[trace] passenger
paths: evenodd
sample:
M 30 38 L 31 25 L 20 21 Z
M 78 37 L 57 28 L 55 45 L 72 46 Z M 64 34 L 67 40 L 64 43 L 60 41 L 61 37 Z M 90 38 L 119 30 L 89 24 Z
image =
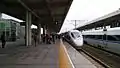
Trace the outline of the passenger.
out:
M 46 35 L 46 44 L 50 43 L 49 42 L 49 37 L 47 33 Z
M 2 47 L 3 48 L 5 48 L 6 41 L 5 37 L 5 33 L 4 31 L 2 35 L 1 35 Z
M 35 34 L 33 38 L 34 39 L 35 47 L 37 44 L 37 35 Z
M 32 36 L 32 41 L 34 41 L 34 34 L 32 34 L 32 35 L 31 38 Z M 32 42 L 32 44 L 33 46 L 35 42 Z
M 47 45 L 47 33 L 45 36 L 45 42 Z
M 52 37 L 53 36 L 49 35 L 49 44 L 53 43 L 52 42 Z
M 43 43 L 45 43 L 45 39 L 46 39 L 45 35 L 42 36 Z
M 60 37 L 62 36 L 58 35 L 58 39 L 62 38 Z
M 47 44 L 51 44 L 51 39 L 50 35 L 46 34 L 46 42 Z
M 52 34 L 52 40 L 54 44 L 55 42 L 55 35 Z
M 49 37 L 49 42 L 51 45 L 51 43 L 53 39 L 51 34 Z

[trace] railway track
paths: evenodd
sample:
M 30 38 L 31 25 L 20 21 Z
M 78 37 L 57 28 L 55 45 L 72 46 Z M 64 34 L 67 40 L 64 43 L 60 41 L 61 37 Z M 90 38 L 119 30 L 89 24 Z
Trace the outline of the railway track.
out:
M 111 67 L 97 58 L 83 49 L 80 49 L 80 51 L 81 51 L 88 56 L 101 65 L 102 67 L 107 68 L 111 68 Z M 79 51 L 78 48 L 77 50 Z
M 117 56 L 115 52 L 115 54 L 108 51 L 102 50 L 102 49 L 91 46 L 87 45 L 85 45 L 80 49 L 76 49 L 80 52 L 82 52 L 94 60 L 101 65 L 106 68 L 120 68 L 120 64 L 119 66 L 120 61 L 120 57 L 118 54 Z
M 120 54 L 110 51 L 104 49 L 100 47 L 98 47 L 91 45 L 87 44 L 88 46 L 93 47 L 98 49 L 109 53 L 117 56 L 120 57 Z

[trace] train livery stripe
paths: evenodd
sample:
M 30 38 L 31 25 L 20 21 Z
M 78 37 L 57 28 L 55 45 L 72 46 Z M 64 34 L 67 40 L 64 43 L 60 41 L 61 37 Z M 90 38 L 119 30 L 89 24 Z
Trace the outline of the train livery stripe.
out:
M 59 54 L 59 68 L 75 68 L 68 54 L 66 49 L 61 40 L 60 41 Z

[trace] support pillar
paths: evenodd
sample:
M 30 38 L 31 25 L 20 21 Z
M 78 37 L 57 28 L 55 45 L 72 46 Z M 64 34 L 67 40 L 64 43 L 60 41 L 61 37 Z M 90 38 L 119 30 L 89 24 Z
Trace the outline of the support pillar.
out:
M 26 41 L 26 46 L 32 45 L 31 44 L 31 39 L 32 41 L 31 34 L 31 23 L 32 19 L 31 21 L 32 17 L 31 19 L 31 14 L 28 10 L 26 13 L 26 39 L 25 43 Z
M 0 11 L 0 19 L 2 19 L 2 13 Z
M 43 35 L 46 36 L 46 26 L 44 24 L 43 29 Z M 47 41 L 46 37 L 44 40 L 44 43 L 48 42 Z
M 38 38 L 39 42 L 38 40 L 39 44 L 41 41 L 41 24 L 38 24 Z
M 46 26 L 43 26 L 43 35 L 47 34 L 46 33 Z

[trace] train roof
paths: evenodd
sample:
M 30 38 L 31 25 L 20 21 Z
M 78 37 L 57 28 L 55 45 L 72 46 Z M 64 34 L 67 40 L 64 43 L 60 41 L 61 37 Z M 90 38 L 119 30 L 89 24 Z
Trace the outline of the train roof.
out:
M 69 32 L 81 32 L 78 30 L 72 30 Z
M 115 22 L 116 21 L 120 21 L 119 19 L 120 17 L 120 10 L 116 10 L 118 11 L 115 11 L 106 15 L 91 21 L 86 24 L 86 25 L 78 27 L 77 29 L 79 30 L 90 29 L 94 28 L 95 27 L 100 27 L 106 25 L 110 25 L 110 24 Z
M 97 30 L 93 30 L 83 31 L 82 34 L 85 35 L 105 35 L 103 34 L 110 35 L 120 35 L 120 27 L 115 27 L 117 28 L 110 28 L 106 30 L 108 31 L 103 31 L 103 29 Z

